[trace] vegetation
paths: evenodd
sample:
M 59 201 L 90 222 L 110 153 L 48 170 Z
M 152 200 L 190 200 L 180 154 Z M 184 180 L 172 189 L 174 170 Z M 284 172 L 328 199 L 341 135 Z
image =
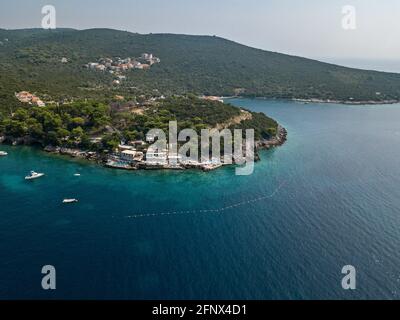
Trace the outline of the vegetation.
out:
M 19 108 L 9 117 L 4 117 L 0 123 L 0 132 L 7 137 L 18 139 L 28 137 L 34 141 L 44 145 L 65 146 L 79 145 L 85 147 L 89 146 L 89 136 L 103 130 L 111 121 L 109 114 L 109 106 L 96 102 L 84 103 L 75 103 L 67 105 L 53 105 L 45 107 L 37 107 Z
M 255 140 L 266 139 L 278 135 L 278 123 L 274 120 L 268 117 L 266 117 L 264 113 L 258 113 L 252 112 L 252 119 L 243 121 L 239 124 L 231 126 L 230 129 L 242 129 L 243 131 L 250 128 L 254 129 Z
M 261 113 L 251 113 L 251 117 L 233 124 L 228 121 L 241 115 L 241 110 L 228 104 L 198 99 L 199 95 L 229 96 L 234 95 L 271 97 L 269 98 L 327 99 L 345 101 L 367 101 L 400 100 L 400 74 L 395 74 L 352 69 L 292 56 L 255 49 L 217 37 L 162 34 L 143 35 L 107 29 L 95 29 L 79 31 L 71 29 L 46 30 L 38 29 L 16 30 L 0 30 L 0 134 L 10 139 L 22 139 L 46 145 L 74 147 L 97 151 L 110 150 L 122 141 L 145 139 L 145 133 L 152 128 L 160 128 L 168 132 L 168 121 L 178 120 L 179 129 L 192 128 L 198 131 L 204 128 L 215 127 L 228 123 L 230 128 L 255 128 L 255 139 L 268 138 L 277 134 L 278 123 Z M 126 57 L 139 56 L 145 52 L 150 52 L 161 58 L 161 63 L 152 66 L 150 70 L 130 70 L 125 72 L 126 78 L 118 85 L 112 83 L 116 76 L 107 72 L 95 71 L 82 67 L 89 62 L 108 57 Z M 14 94 L 20 91 L 29 91 L 47 103 L 45 107 L 37 107 L 19 102 Z M 68 59 L 67 64 L 60 61 L 64 57 Z
M 260 96 L 278 98 L 315 98 L 348 101 L 400 99 L 400 75 L 387 73 L 351 69 L 297 57 L 250 48 L 218 37 L 159 34 L 143 35 L 107 29 L 95 29 L 79 31 L 70 29 L 44 30 L 40 29 L 16 30 L 0 30 L 0 112 L 9 114 L 21 106 L 14 96 L 15 91 L 27 90 L 36 94 L 45 101 L 66 101 L 88 99 L 109 101 L 116 95 L 137 97 L 141 94 L 157 95 L 188 94 L 223 95 L 228 96 L 237 94 L 249 96 Z M 107 72 L 99 72 L 86 69 L 81 66 L 104 57 L 121 57 L 138 56 L 144 52 L 150 52 L 161 58 L 161 63 L 153 66 L 150 70 L 133 70 L 126 73 L 127 79 L 118 86 L 112 86 L 113 76 Z M 61 57 L 66 57 L 69 63 L 61 63 Z
M 145 134 L 152 128 L 162 128 L 167 134 L 169 121 L 176 120 L 180 129 L 191 128 L 199 132 L 202 128 L 214 128 L 218 124 L 223 123 L 241 113 L 239 108 L 219 102 L 206 101 L 193 95 L 187 96 L 175 96 L 165 99 L 161 99 L 146 107 L 138 107 L 134 105 L 128 108 L 92 101 L 80 101 L 72 103 L 59 105 L 54 104 L 44 107 L 20 107 L 10 116 L 3 116 L 0 120 L 0 134 L 5 135 L 10 140 L 23 139 L 43 145 L 74 147 L 96 151 L 113 150 L 122 141 L 130 141 L 140 139 L 145 139 Z M 277 123 L 263 114 L 254 113 L 253 119 L 235 127 L 254 128 L 256 133 L 256 138 L 267 137 L 276 134 Z M 100 142 L 96 138 L 100 138 Z

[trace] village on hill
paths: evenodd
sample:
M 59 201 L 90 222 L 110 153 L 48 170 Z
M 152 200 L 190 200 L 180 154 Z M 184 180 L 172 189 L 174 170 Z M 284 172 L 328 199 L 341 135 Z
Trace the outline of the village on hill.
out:
M 98 62 L 90 62 L 84 66 L 90 69 L 94 69 L 100 71 L 108 71 L 111 73 L 118 72 L 122 72 L 131 69 L 146 69 L 150 68 L 154 64 L 156 64 L 161 62 L 160 58 L 156 57 L 151 53 L 144 53 L 138 58 L 130 58 L 130 57 L 123 59 L 119 57 L 113 58 L 100 58 Z
M 123 59 L 119 57 L 113 58 L 101 58 L 96 62 L 90 62 L 83 67 L 93 70 L 106 72 L 107 71 L 111 74 L 115 74 L 116 78 L 112 84 L 119 84 L 121 80 L 125 80 L 125 76 L 120 74 L 126 71 L 134 69 L 145 70 L 150 69 L 152 65 L 156 64 L 161 62 L 160 58 L 156 57 L 151 53 L 143 53 L 140 57 L 136 58 L 132 58 L 130 57 Z

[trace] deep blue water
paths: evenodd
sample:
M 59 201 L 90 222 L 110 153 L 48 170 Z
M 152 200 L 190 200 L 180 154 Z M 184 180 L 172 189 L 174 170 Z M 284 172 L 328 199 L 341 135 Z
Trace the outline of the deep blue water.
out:
M 10 154 L 0 159 L 0 298 L 203 299 L 399 299 L 400 289 L 400 105 L 382 106 L 355 106 L 304 104 L 279 101 L 241 99 L 230 102 L 271 115 L 289 130 L 288 142 L 282 147 L 262 153 L 262 161 L 256 164 L 255 171 L 251 176 L 236 176 L 232 167 L 209 173 L 196 172 L 128 172 L 106 169 L 93 164 L 47 154 L 29 147 L 0 146 Z M 48 264 L 55 265 L 57 272 L 57 288 L 54 292 L 41 290 L 41 267 Z M 349 263 L 357 268 L 357 290 L 349 292 L 341 289 L 342 267 Z M 198 211 L 218 208 L 268 195 L 265 199 L 218 213 L 203 213 Z M 47 173 L 44 178 L 28 183 L 23 178 L 31 169 Z M 79 198 L 79 204 L 61 205 L 62 198 Z M 193 211 L 197 212 L 172 215 L 160 215 L 164 212 Z M 133 215 L 155 213 L 152 217 L 126 218 Z M 82 177 L 74 176 L 78 171 Z

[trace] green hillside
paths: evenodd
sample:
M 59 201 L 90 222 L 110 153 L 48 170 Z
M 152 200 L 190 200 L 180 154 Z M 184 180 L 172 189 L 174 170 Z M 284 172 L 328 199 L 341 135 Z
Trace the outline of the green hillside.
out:
M 17 103 L 13 92 L 24 90 L 30 91 L 48 99 L 90 98 L 111 97 L 117 94 L 123 95 L 159 92 L 166 95 L 188 93 L 231 96 L 238 93 L 242 95 L 281 98 L 316 98 L 321 99 L 365 101 L 400 100 L 400 74 L 366 71 L 342 67 L 302 58 L 251 48 L 219 37 L 160 34 L 143 35 L 121 31 L 105 29 L 95 29 L 79 31 L 71 29 L 45 30 L 38 29 L 18 30 L 0 30 L 0 108 L 10 108 Z M 149 51 L 161 59 L 161 63 L 152 66 L 150 70 L 135 70 L 126 72 L 127 80 L 117 87 L 111 85 L 114 76 L 106 72 L 99 72 L 86 69 L 81 65 L 106 57 L 135 57 Z M 64 64 L 60 62 L 62 57 L 66 57 L 69 62 Z
M 17 108 L 13 114 L 0 119 L 0 136 L 4 137 L 6 142 L 25 144 L 38 144 L 44 147 L 48 145 L 65 147 L 78 148 L 95 151 L 113 150 L 123 141 L 145 140 L 146 133 L 153 128 L 161 129 L 168 134 L 170 121 L 178 121 L 178 130 L 190 128 L 200 134 L 201 129 L 222 127 L 232 129 L 255 129 L 255 140 L 269 139 L 274 137 L 278 132 L 278 123 L 262 113 L 252 113 L 218 101 L 207 101 L 192 95 L 186 96 L 173 96 L 165 99 L 161 99 L 147 107 L 131 106 L 127 107 L 116 103 L 110 105 L 92 101 L 80 101 L 72 103 L 39 107 L 35 106 Z M 232 122 L 232 119 L 239 119 L 241 122 Z M 93 138 L 102 140 L 94 143 Z

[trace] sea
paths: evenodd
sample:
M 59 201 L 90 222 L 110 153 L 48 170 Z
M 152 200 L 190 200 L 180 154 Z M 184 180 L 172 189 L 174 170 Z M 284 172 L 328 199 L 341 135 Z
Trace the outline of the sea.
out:
M 399 299 L 400 290 L 400 105 L 355 106 L 331 104 L 306 104 L 297 102 L 260 99 L 230 99 L 226 102 L 258 112 L 262 112 L 275 119 L 288 130 L 288 140 L 283 146 L 261 153 L 261 161 L 255 164 L 254 172 L 247 176 L 235 175 L 235 167 L 225 167 L 212 172 L 190 171 L 123 171 L 104 168 L 94 163 L 46 153 L 34 147 L 0 145 L 9 155 L 0 159 L 0 299 L 258 299 Z M 54 266 L 56 290 L 43 290 L 43 266 Z M 354 266 L 356 290 L 343 289 L 343 266 Z M 23 180 L 30 170 L 46 173 L 44 177 L 33 181 Z M 64 198 L 77 198 L 79 203 L 62 204 Z

